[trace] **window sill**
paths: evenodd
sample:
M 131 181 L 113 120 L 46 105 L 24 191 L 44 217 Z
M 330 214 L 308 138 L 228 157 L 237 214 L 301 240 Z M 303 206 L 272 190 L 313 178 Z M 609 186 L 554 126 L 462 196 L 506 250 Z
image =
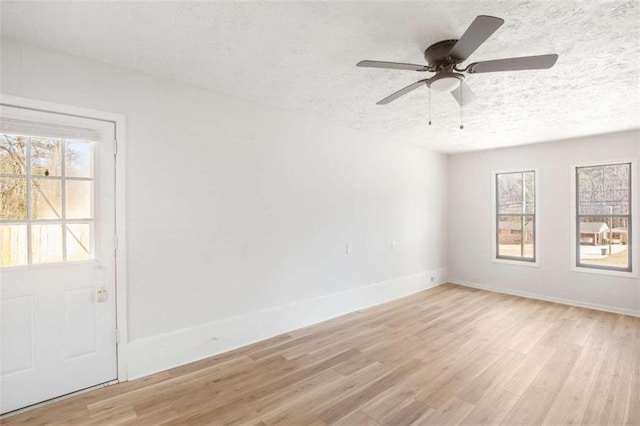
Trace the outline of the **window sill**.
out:
M 493 263 L 505 264 L 509 265 L 522 266 L 535 267 L 539 267 L 539 262 L 537 261 L 534 262 L 524 261 L 505 259 L 500 259 L 494 258 L 492 259 Z
M 609 270 L 604 269 L 590 268 L 572 266 L 571 270 L 572 272 L 593 274 L 615 276 L 625 278 L 638 278 L 637 272 L 632 272 Z

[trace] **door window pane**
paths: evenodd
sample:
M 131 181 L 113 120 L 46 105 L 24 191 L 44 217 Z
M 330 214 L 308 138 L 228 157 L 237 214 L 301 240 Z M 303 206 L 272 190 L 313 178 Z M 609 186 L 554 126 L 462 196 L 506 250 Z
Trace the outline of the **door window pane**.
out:
M 59 262 L 63 260 L 62 245 L 62 228 L 61 224 L 32 224 L 32 259 L 33 263 L 44 263 Z
M 89 178 L 93 177 L 93 143 L 85 141 L 66 141 L 65 160 L 66 176 L 71 177 L 76 177 Z
M 26 220 L 27 216 L 26 183 L 26 178 L 14 178 L 2 177 L 0 180 L 0 220 Z
M 92 217 L 92 189 L 93 185 L 91 181 L 72 181 L 68 180 L 66 183 L 66 214 L 68 219 L 83 219 Z
M 59 139 L 45 138 L 31 138 L 31 175 L 56 176 L 62 176 L 62 151 L 63 141 Z
M 92 228 L 91 224 L 71 224 L 67 225 L 67 260 L 85 260 L 91 258 L 92 256 L 91 238 Z
M 94 175 L 96 142 L 39 137 L 0 134 L 0 222 L 0 257 L 0 266 L 26 265 L 91 259 L 95 257 L 94 186 Z
M 5 266 L 14 266 L 27 264 L 27 252 L 28 248 L 27 243 L 27 225 L 2 225 L 0 228 L 0 265 Z
M 0 174 L 14 174 L 21 175 L 25 174 L 26 144 L 27 138 L 22 136 L 8 135 L 0 135 Z
M 34 179 L 32 182 L 31 196 L 32 200 L 32 219 L 58 219 L 62 218 L 62 181 L 55 179 Z

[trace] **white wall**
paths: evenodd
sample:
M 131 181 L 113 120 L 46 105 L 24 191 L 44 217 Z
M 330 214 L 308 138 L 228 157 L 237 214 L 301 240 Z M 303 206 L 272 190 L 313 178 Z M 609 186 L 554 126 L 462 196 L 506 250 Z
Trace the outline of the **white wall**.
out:
M 2 93 L 125 114 L 127 118 L 127 220 L 130 377 L 135 377 L 193 360 L 433 285 L 445 279 L 446 251 L 446 156 L 316 120 L 297 114 L 272 110 L 193 87 L 10 41 L 2 40 Z M 345 244 L 351 244 L 352 254 L 345 254 Z M 393 239 L 397 250 L 390 250 Z
M 572 262 L 571 249 L 575 243 L 571 231 L 572 218 L 571 211 L 571 167 L 580 164 L 638 157 L 640 131 L 626 132 L 496 150 L 474 152 L 449 156 L 449 196 L 448 200 L 449 222 L 448 238 L 449 244 L 449 273 L 450 281 L 479 286 L 489 289 L 565 301 L 640 315 L 640 284 L 637 278 L 619 277 L 571 271 Z M 493 223 L 492 172 L 515 169 L 539 169 L 538 199 L 539 203 L 539 267 L 525 266 L 492 262 Z M 636 175 L 634 193 L 638 195 L 638 179 Z M 640 224 L 634 224 L 636 241 Z M 640 269 L 636 261 L 635 271 Z M 636 242 L 636 250 L 640 249 Z

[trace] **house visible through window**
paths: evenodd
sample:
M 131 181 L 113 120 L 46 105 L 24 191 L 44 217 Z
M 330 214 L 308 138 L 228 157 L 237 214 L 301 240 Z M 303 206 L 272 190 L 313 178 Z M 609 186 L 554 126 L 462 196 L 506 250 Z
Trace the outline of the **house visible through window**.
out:
M 620 163 L 576 168 L 576 197 L 577 203 L 576 214 L 576 245 L 577 249 L 576 266 L 591 268 L 626 271 L 631 271 L 631 163 Z
M 0 134 L 0 266 L 13 266 L 93 259 L 94 220 L 93 216 L 94 166 L 94 142 L 66 139 Z
M 535 218 L 536 212 L 535 179 L 535 171 L 517 171 L 519 172 L 496 173 L 496 258 L 535 262 L 536 258 L 536 233 Z

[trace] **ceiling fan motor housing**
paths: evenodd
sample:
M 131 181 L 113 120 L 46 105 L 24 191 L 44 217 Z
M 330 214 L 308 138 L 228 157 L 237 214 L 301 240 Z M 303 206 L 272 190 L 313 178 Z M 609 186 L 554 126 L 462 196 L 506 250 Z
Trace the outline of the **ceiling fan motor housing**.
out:
M 425 50 L 424 55 L 425 58 L 430 67 L 446 67 L 463 62 L 460 60 L 455 60 L 455 58 L 449 58 L 449 54 L 455 44 L 457 43 L 458 39 L 451 39 L 449 40 L 444 40 L 431 45 Z

